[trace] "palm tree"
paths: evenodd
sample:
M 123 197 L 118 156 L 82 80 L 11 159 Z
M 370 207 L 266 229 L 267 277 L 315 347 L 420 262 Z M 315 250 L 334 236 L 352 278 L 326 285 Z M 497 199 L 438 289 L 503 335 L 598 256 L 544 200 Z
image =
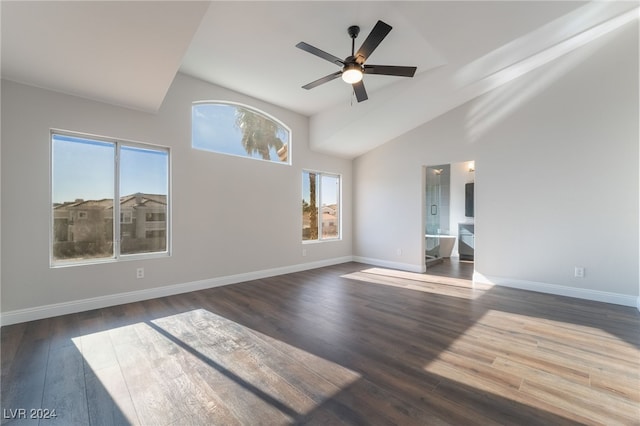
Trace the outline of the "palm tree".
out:
M 317 214 L 318 210 L 316 204 L 316 173 L 309 173 L 310 193 L 310 204 L 309 208 L 310 214 L 310 234 L 309 239 L 314 240 L 318 240 L 318 219 Z
M 278 136 L 279 126 L 274 121 L 251 110 L 239 106 L 236 107 L 235 122 L 236 126 L 241 130 L 243 134 L 241 142 L 248 155 L 259 154 L 263 160 L 271 160 L 270 149 L 274 148 L 279 154 L 281 162 L 287 160 L 286 145 Z
M 303 238 L 306 240 L 318 240 L 318 211 L 316 203 L 316 173 L 308 173 L 309 179 L 309 203 L 303 197 L 302 202 L 303 219 L 305 214 L 309 215 L 309 231 L 308 236 L 303 229 Z

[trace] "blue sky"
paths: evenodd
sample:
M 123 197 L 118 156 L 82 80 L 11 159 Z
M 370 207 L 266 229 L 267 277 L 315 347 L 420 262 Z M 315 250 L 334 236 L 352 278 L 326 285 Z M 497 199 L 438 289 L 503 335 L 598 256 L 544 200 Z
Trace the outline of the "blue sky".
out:
M 53 202 L 58 203 L 80 199 L 89 200 L 110 199 L 114 198 L 115 164 L 116 143 L 56 134 L 53 138 L 52 146 L 53 160 L 52 164 Z M 242 134 L 235 124 L 236 105 L 228 104 L 199 104 L 194 107 L 193 116 L 193 147 L 206 150 L 242 156 L 248 156 L 241 144 Z M 120 159 L 120 196 L 133 194 L 137 192 L 157 194 L 168 194 L 168 152 L 164 151 L 122 145 Z M 337 203 L 339 187 L 332 182 L 323 186 L 323 203 L 328 204 Z M 287 130 L 282 126 L 280 138 L 288 142 Z M 303 184 L 303 190 L 308 199 L 308 179 Z M 272 158 L 278 162 L 277 153 L 272 152 Z M 335 178 L 325 177 L 331 180 Z
M 339 186 L 336 182 L 336 177 L 333 175 L 325 175 L 320 183 L 321 183 L 322 187 L 322 198 L 319 202 L 326 205 L 337 204 L 338 198 Z M 305 172 L 302 179 L 303 199 L 309 200 L 310 186 L 307 172 Z
M 107 198 L 114 198 L 115 166 L 114 158 L 117 146 L 113 143 L 60 135 L 54 135 L 52 148 L 53 156 L 52 172 L 53 188 L 53 202 L 58 203 L 77 199 L 92 200 Z M 128 195 L 138 192 L 157 194 L 168 194 L 168 152 L 127 146 L 122 146 L 120 168 L 120 196 Z
M 200 104 L 193 107 L 192 128 L 192 144 L 193 148 L 236 155 L 247 155 L 240 142 L 242 137 L 242 133 L 235 125 L 235 107 L 223 104 Z M 219 124 L 224 122 L 224 126 Z
M 262 159 L 260 155 L 256 153 L 249 155 L 242 146 L 242 132 L 235 124 L 235 117 L 237 106 L 232 104 L 216 103 L 206 104 L 194 104 L 192 116 L 192 144 L 193 148 L 209 151 L 254 158 Z M 279 137 L 286 143 L 288 139 L 287 131 L 284 127 L 280 127 Z M 278 162 L 279 158 L 275 149 L 270 150 L 271 160 Z

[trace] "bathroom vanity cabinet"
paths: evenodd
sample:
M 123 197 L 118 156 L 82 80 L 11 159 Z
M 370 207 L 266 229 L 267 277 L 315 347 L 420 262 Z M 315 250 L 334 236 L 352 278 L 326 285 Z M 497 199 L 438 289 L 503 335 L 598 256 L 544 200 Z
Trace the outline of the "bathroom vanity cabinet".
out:
M 475 246 L 474 239 L 475 239 L 474 232 L 474 223 L 459 223 L 458 236 L 458 246 L 459 258 L 462 260 L 474 260 L 474 250 Z

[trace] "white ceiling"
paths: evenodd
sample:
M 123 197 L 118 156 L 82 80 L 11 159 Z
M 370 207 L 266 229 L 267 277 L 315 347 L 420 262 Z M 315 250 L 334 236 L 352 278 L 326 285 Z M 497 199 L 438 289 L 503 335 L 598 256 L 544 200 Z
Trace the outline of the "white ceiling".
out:
M 145 111 L 157 111 L 161 104 L 208 6 L 206 2 L 144 2 L 139 1 L 117 2 L 79 1 L 3 1 L 1 3 L 1 73 L 4 78 L 36 86 Z
M 79 1 L 2 1 L 2 57 L 1 68 L 2 78 L 153 113 L 159 109 L 176 72 L 181 72 L 304 114 L 311 118 L 310 142 L 315 150 L 352 158 L 429 120 L 554 58 L 531 59 L 629 10 L 637 8 L 637 2 L 483 1 L 379 1 L 369 2 L 315 1 L 252 2 L 128 1 L 117 2 Z M 369 100 L 359 104 L 352 98 L 351 88 L 339 79 L 306 91 L 300 86 L 338 70 L 337 66 L 294 47 L 302 40 L 338 57 L 348 57 L 351 47 L 347 29 L 351 24 L 362 27 L 356 50 L 379 18 L 394 28 L 367 61 L 373 64 L 418 66 L 414 79 L 374 75 L 364 76 Z M 565 43 L 565 53 L 577 47 L 575 43 Z

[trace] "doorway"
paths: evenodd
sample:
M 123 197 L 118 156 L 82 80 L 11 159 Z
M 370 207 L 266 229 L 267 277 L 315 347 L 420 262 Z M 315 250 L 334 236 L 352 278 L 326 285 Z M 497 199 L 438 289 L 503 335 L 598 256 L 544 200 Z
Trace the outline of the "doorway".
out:
M 429 274 L 459 278 L 471 279 L 474 270 L 475 244 L 475 161 L 465 161 L 464 162 L 430 165 L 424 167 L 423 180 L 423 226 L 424 270 Z

